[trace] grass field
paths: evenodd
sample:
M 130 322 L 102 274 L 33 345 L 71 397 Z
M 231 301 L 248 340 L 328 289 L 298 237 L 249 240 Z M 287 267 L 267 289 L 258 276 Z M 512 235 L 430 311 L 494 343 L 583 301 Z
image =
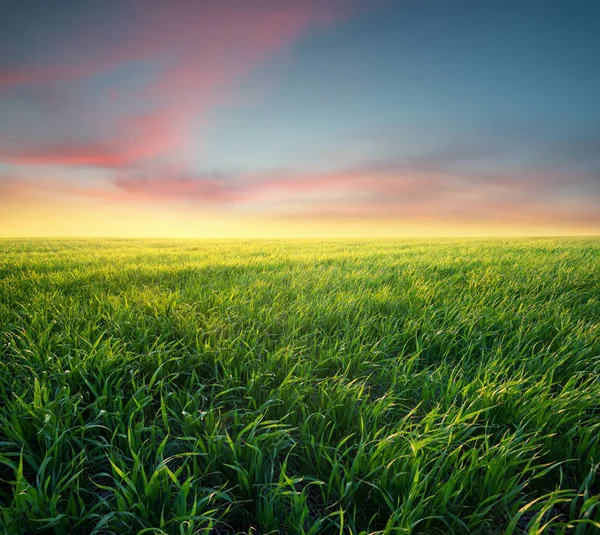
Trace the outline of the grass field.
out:
M 11 534 L 167 533 L 448 534 L 598 533 L 600 529 L 600 361 L 600 238 L 575 239 L 251 241 L 2 240 L 0 251 L 0 532 Z

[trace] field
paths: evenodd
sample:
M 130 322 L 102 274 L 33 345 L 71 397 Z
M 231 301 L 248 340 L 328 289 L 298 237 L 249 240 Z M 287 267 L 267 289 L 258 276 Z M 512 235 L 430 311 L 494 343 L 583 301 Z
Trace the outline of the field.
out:
M 600 532 L 600 315 L 600 238 L 549 239 L 252 241 L 1 240 L 0 249 L 0 533 L 99 534 L 292 533 L 307 534 L 586 534 Z

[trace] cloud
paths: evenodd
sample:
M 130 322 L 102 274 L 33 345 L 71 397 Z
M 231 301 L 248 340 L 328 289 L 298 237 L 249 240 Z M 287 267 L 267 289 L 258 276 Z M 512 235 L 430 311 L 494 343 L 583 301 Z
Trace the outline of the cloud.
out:
M 89 206 L 118 207 L 133 211 L 144 209 L 173 215 L 209 213 L 225 217 L 244 214 L 248 217 L 311 224 L 394 224 L 399 223 L 433 225 L 442 230 L 460 226 L 477 231 L 485 226 L 526 229 L 531 225 L 541 228 L 600 230 L 600 192 L 589 189 L 589 177 L 571 172 L 450 173 L 411 168 L 400 162 L 378 161 L 349 168 L 320 173 L 303 173 L 287 170 L 232 175 L 220 172 L 195 173 L 181 166 L 148 166 L 114 169 L 110 178 L 82 181 L 73 176 L 67 181 L 51 173 L 45 179 L 29 180 L 18 177 L 8 177 L 0 182 L 0 196 L 12 203 L 43 202 L 51 191 L 51 202 L 65 206 Z
M 147 158 L 160 156 L 177 146 L 179 135 L 168 114 L 157 114 L 145 116 L 133 116 L 115 119 L 118 123 L 115 134 L 109 139 L 82 141 L 73 140 L 56 142 L 50 141 L 44 144 L 0 142 L 0 160 L 13 164 L 24 165 L 89 166 L 94 166 L 107 168 L 125 166 Z
M 257 0 L 252 2 L 227 0 L 207 2 L 184 0 L 169 3 L 146 0 L 131 4 L 130 23 L 114 30 L 109 27 L 114 17 L 85 18 L 77 25 L 77 19 L 66 19 L 71 25 L 51 34 L 35 54 L 25 49 L 22 61 L 0 69 L 0 98 L 11 99 L 27 90 L 68 87 L 73 95 L 73 103 L 53 113 L 31 114 L 26 102 L 23 111 L 10 114 L 11 122 L 0 136 L 0 160 L 16 164 L 113 167 L 127 165 L 153 158 L 185 159 L 199 150 L 191 141 L 191 132 L 214 105 L 226 103 L 235 84 L 258 65 L 284 50 L 313 28 L 340 20 L 349 15 L 348 2 L 329 0 Z M 16 36 L 15 46 L 23 41 Z
M 35 181 L 27 180 L 23 180 L 9 175 L 0 176 L 0 200 L 7 203 L 19 200 L 26 199 L 39 191 L 41 185 Z
M 321 198 L 345 200 L 359 198 L 366 199 L 376 197 L 384 199 L 397 198 L 413 199 L 422 197 L 424 193 L 436 189 L 439 193 L 450 191 L 452 186 L 443 176 L 416 170 L 408 170 L 388 165 L 373 165 L 322 173 L 300 173 L 286 170 L 230 175 L 221 173 L 197 174 L 177 168 L 165 168 L 132 170 L 118 174 L 110 180 L 110 185 L 121 199 L 136 202 L 167 202 L 182 200 L 215 203 L 224 205 L 261 203 L 261 206 L 292 203 L 302 200 L 317 201 Z M 88 194 L 103 196 L 105 192 L 101 189 Z
M 288 218 L 328 219 L 337 218 L 372 220 L 387 219 L 468 222 L 474 224 L 478 221 L 528 221 L 537 216 L 542 221 L 582 221 L 600 223 L 597 207 L 600 200 L 598 192 L 588 191 L 589 177 L 573 173 L 523 172 L 518 173 L 456 174 L 411 168 L 399 162 L 375 162 L 324 173 L 300 173 L 287 170 L 231 175 L 220 173 L 197 174 L 180 167 L 143 168 L 118 171 L 108 182 L 84 187 L 74 184 L 53 187 L 67 196 L 123 203 L 131 205 L 188 206 L 195 210 L 208 205 L 224 213 L 235 211 Z
M 120 191 L 122 200 L 149 201 L 162 202 L 176 200 L 199 200 L 207 202 L 221 203 L 225 204 L 239 202 L 245 200 L 245 193 L 242 188 L 230 187 L 217 179 L 198 178 L 179 174 L 169 176 L 141 177 L 130 177 L 124 176 L 115 178 L 112 183 Z
M 407 164 L 417 167 L 433 169 L 452 169 L 460 165 L 485 162 L 502 156 L 504 151 L 497 146 L 485 145 L 480 142 L 458 143 L 454 143 L 425 152 L 407 156 L 404 160 Z

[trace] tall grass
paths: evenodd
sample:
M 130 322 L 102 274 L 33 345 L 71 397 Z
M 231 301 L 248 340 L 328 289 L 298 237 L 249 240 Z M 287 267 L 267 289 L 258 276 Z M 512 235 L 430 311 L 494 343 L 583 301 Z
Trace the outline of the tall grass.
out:
M 2 240 L 0 249 L 0 531 L 10 534 L 200 534 L 204 533 L 391 534 L 586 534 L 600 532 L 600 239 L 248 241 Z

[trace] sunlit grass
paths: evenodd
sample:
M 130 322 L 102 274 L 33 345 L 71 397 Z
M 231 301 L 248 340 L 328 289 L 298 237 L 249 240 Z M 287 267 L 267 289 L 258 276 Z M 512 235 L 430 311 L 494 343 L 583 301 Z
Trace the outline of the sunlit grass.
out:
M 0 529 L 4 533 L 102 534 L 289 533 L 431 533 L 448 534 L 595 533 L 600 527 L 600 245 L 598 239 L 416 240 L 235 242 L 3 240 L 0 245 Z

